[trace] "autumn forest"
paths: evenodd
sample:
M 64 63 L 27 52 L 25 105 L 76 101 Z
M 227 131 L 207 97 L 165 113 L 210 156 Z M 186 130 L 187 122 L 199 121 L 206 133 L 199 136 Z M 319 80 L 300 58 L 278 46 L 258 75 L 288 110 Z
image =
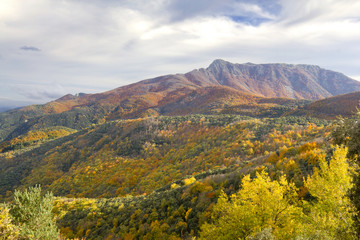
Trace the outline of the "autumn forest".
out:
M 0 113 L 0 239 L 221 239 L 295 239 L 358 239 L 360 232 L 360 178 L 358 174 L 360 161 L 360 116 L 355 112 L 360 98 L 356 92 L 328 97 L 315 95 L 318 99 L 305 99 L 307 92 L 299 89 L 298 98 L 258 95 L 244 91 L 229 81 L 227 86 L 211 85 L 192 71 L 192 75 L 170 76 L 141 82 L 101 94 L 74 96 L 68 95 L 44 105 L 35 105 Z M 280 66 L 298 72 L 313 71 L 314 67 Z M 218 61 L 213 64 L 225 64 L 228 71 L 239 66 Z M 214 66 L 205 71 L 216 71 Z

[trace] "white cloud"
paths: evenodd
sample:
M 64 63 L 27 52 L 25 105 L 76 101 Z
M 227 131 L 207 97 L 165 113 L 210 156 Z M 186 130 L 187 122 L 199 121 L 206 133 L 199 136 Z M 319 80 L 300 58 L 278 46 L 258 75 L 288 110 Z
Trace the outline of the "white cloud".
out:
M 64 91 L 55 93 L 73 92 L 83 89 L 93 92 L 114 88 L 135 81 L 163 74 L 185 72 L 200 67 L 206 67 L 214 58 L 222 58 L 236 62 L 280 62 L 316 64 L 356 76 L 360 76 L 360 45 L 360 21 L 358 17 L 360 10 L 360 2 L 356 0 L 300 0 L 280 0 L 281 10 L 276 11 L 268 6 L 278 4 L 273 1 L 243 1 L 227 0 L 223 1 L 209 0 L 192 1 L 188 0 L 177 0 L 135 1 L 65 0 L 61 1 L 49 0 L 2 0 L 0 4 L 0 69 L 2 76 L 14 83 L 34 86 L 25 95 L 29 98 L 54 95 L 45 91 L 42 86 L 54 82 L 60 83 Z M 271 20 L 257 25 L 250 25 L 246 18 L 265 18 Z M 42 51 L 20 51 L 21 46 L 32 46 Z M 233 21 L 230 16 L 240 16 L 246 20 Z
M 16 84 L 15 86 L 16 90 L 19 94 L 24 96 L 30 99 L 41 100 L 47 100 L 61 97 L 67 93 L 63 87 L 59 84 L 55 84 L 50 86 L 41 86 L 37 85 L 37 86 L 26 84 Z
M 235 14 L 239 15 L 240 13 L 241 15 L 248 14 L 253 14 L 257 17 L 272 19 L 273 19 L 277 18 L 272 14 L 266 11 L 258 5 L 254 4 L 245 3 L 239 2 L 241 3 L 236 3 L 234 4 L 232 13 Z
M 356 0 L 319 0 L 315 1 L 307 0 L 295 1 L 281 0 L 283 9 L 279 17 L 281 23 L 291 25 L 303 24 L 332 23 L 347 20 L 355 19 L 359 19 L 360 2 Z

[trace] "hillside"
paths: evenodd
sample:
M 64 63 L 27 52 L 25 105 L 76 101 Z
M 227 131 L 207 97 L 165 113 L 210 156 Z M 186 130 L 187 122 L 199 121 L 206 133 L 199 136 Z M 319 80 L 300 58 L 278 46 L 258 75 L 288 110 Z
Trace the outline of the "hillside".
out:
M 121 238 L 132 235 L 135 239 L 151 233 L 158 224 L 162 225 L 166 223 L 168 227 L 161 228 L 164 234 L 182 239 L 190 239 L 198 234 L 201 224 L 210 219 L 210 211 L 222 190 L 230 194 L 238 190 L 243 176 L 249 173 L 253 175 L 259 170 L 266 169 L 275 177 L 285 173 L 300 189 L 303 184 L 303 177 L 307 175 L 317 163 L 329 143 L 326 138 L 330 130 L 329 122 L 311 118 L 293 117 L 266 119 L 256 119 L 231 115 L 190 115 L 186 116 L 147 118 L 107 122 L 45 142 L 29 151 L 13 149 L 0 155 L 0 193 L 3 201 L 8 199 L 13 191 L 40 183 L 45 191 L 49 190 L 59 197 L 54 208 L 62 234 L 70 238 L 106 239 L 106 237 Z M 305 196 L 307 190 L 300 192 Z M 185 222 L 188 227 L 181 227 Z
M 360 97 L 360 92 L 355 92 L 353 93 L 345 94 L 324 99 L 313 102 L 307 105 L 302 109 L 296 110 L 293 114 L 301 115 L 305 115 L 315 117 L 330 119 L 334 119 L 340 116 L 346 117 L 350 117 L 357 113 L 359 109 Z
M 224 203 L 224 198 L 239 191 L 244 179 L 257 179 L 258 174 L 265 174 L 272 183 L 283 186 L 287 180 L 292 191 L 291 208 L 304 209 L 293 220 L 305 225 L 298 231 L 314 226 L 315 236 L 321 228 L 313 218 L 317 202 L 305 179 L 316 173 L 315 168 L 325 165 L 332 155 L 330 133 L 334 127 L 331 120 L 337 115 L 349 116 L 360 100 L 359 92 L 332 96 L 358 88 L 358 83 L 340 74 L 309 65 L 267 64 L 234 64 L 217 59 L 208 68 L 196 70 L 185 74 L 167 75 L 121 87 L 103 93 L 67 95 L 44 105 L 35 105 L 0 113 L 0 202 L 12 202 L 14 190 L 24 190 L 31 186 L 41 184 L 43 191 L 50 191 L 57 197 L 53 210 L 62 236 L 71 239 L 191 239 L 203 236 L 207 224 L 214 223 L 217 205 Z M 272 227 L 281 229 L 276 235 L 280 236 L 288 221 Z M 262 215 L 262 209 L 254 211 L 254 218 Z M 301 232 L 289 231 L 293 235 L 301 236 Z M 324 228 L 324 236 L 333 228 Z M 252 236 L 251 228 L 243 235 Z M 281 208 L 275 219 L 284 212 Z M 264 198 L 266 204 L 272 201 Z M 332 219 L 342 221 L 341 217 Z M 346 199 L 342 194 L 340 200 Z
M 43 128 L 61 126 L 80 130 L 94 124 L 103 123 L 110 120 L 123 119 L 132 119 L 142 117 L 165 115 L 206 114 L 216 114 L 220 113 L 245 115 L 255 117 L 259 117 L 280 116 L 291 110 L 307 103 L 305 100 L 277 99 L 264 98 L 228 87 L 220 86 L 196 87 L 190 84 L 186 88 L 182 85 L 169 87 L 162 91 L 149 92 L 149 89 L 142 90 L 135 85 L 129 86 L 111 91 L 103 94 L 87 95 L 83 97 L 66 96 L 53 102 L 43 105 L 35 105 L 20 109 L 0 114 L 0 121 L 2 125 L 0 132 L 0 139 L 6 140 L 10 140 L 32 130 L 36 131 Z M 132 95 L 135 91 L 140 91 L 140 93 Z
M 360 83 L 347 77 L 342 74 L 308 65 L 272 64 L 235 64 L 220 60 L 215 60 L 208 68 L 195 70 L 185 74 L 168 75 L 142 81 L 102 93 L 69 95 L 43 105 L 34 105 L 11 111 L 0 113 L 0 140 L 10 140 L 29 131 L 49 127 L 61 126 L 80 130 L 93 124 L 102 123 L 109 120 L 127 119 L 150 116 L 207 113 L 212 114 L 221 113 L 246 115 L 254 117 L 277 117 L 283 115 L 288 115 L 299 106 L 303 106 L 307 100 L 316 100 L 354 91 L 360 90 Z M 294 99 L 291 104 L 284 105 L 271 99 L 278 98 Z
M 205 116 L 201 115 L 192 115 L 185 117 L 162 117 L 109 122 L 88 128 L 42 144 L 36 148 L 20 152 L 15 149 L 9 149 L 0 156 L 0 194 L 5 197 L 6 192 L 15 188 L 40 184 L 58 196 L 79 197 L 110 197 L 149 193 L 156 189 L 188 175 L 197 174 L 208 170 L 240 163 L 276 150 L 284 145 L 291 145 L 314 138 L 311 134 L 307 134 L 307 126 L 310 121 L 319 125 L 328 123 L 314 119 L 302 118 L 286 118 L 274 120 L 260 120 L 230 115 Z M 283 126 L 280 133 L 276 130 L 277 126 Z M 315 130 L 310 128 L 310 132 Z M 301 131 L 301 135 L 296 134 Z

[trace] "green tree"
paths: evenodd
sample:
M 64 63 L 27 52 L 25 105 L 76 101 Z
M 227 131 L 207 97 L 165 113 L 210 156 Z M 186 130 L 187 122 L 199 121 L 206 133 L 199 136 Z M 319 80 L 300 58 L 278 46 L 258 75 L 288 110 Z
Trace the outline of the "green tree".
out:
M 354 239 L 353 222 L 354 208 L 347 194 L 352 187 L 352 178 L 351 173 L 353 170 L 350 166 L 346 158 L 347 152 L 347 148 L 336 146 L 333 152 L 333 155 L 328 164 L 324 157 L 320 161 L 319 168 L 315 168 L 313 174 L 304 181 L 304 185 L 315 200 L 309 202 L 305 202 L 304 206 L 308 213 L 307 216 L 310 224 L 307 225 L 305 229 L 311 235 L 322 233 L 332 239 Z
M 47 193 L 44 195 L 41 194 L 41 186 L 34 186 L 36 187 L 31 187 L 22 192 L 16 190 L 14 194 L 14 202 L 11 208 L 10 212 L 14 219 L 15 223 L 17 223 L 20 228 L 20 236 L 25 239 L 49 240 L 54 239 L 58 239 L 59 233 L 54 220 L 52 212 L 53 204 L 53 196 L 51 193 Z
M 277 181 L 272 181 L 266 172 L 262 171 L 261 173 L 257 173 L 257 177 L 251 180 L 249 175 L 245 176 L 242 181 L 241 190 L 231 196 L 230 201 L 225 192 L 221 194 L 213 210 L 213 222 L 204 224 L 201 228 L 200 239 L 251 239 L 259 235 L 267 234 L 270 238 L 274 235 L 278 239 L 289 239 L 296 234 L 301 228 L 300 221 L 302 214 L 302 208 L 298 206 L 297 189 L 294 184 L 287 181 L 284 175 Z
M 4 205 L 0 205 L 0 240 L 10 240 L 17 239 L 18 235 L 19 235 L 19 231 L 18 227 L 14 225 L 10 215 L 9 213 L 9 209 Z

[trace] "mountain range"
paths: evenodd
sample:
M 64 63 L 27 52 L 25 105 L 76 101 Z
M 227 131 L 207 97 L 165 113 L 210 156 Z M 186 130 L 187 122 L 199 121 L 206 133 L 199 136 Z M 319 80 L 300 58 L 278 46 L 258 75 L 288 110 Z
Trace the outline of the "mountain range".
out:
M 206 68 L 197 69 L 184 74 L 176 74 L 157 77 L 114 89 L 106 92 L 95 94 L 87 94 L 67 95 L 43 105 L 33 105 L 0 114 L 0 140 L 7 140 L 20 135 L 32 129 L 37 129 L 45 127 L 62 126 L 77 129 L 81 129 L 95 123 L 101 123 L 108 120 L 123 119 L 163 115 L 231 113 L 259 117 L 266 117 L 297 114 L 316 116 L 321 112 L 323 118 L 332 118 L 339 114 L 352 113 L 356 108 L 358 95 L 351 97 L 351 106 L 345 110 L 343 107 L 326 103 L 335 101 L 331 97 L 360 90 L 360 82 L 334 71 L 326 70 L 313 65 L 271 64 L 256 64 L 250 63 L 236 64 L 221 60 L 215 60 Z M 347 98 L 346 94 L 343 98 Z
M 57 197 L 53 209 L 61 234 L 68 239 L 191 239 L 198 236 L 204 223 L 211 221 L 213 208 L 222 192 L 230 196 L 239 190 L 243 177 L 249 174 L 252 178 L 264 169 L 272 179 L 286 178 L 299 189 L 297 194 L 300 199 L 316 202 L 304 185 L 304 181 L 330 152 L 332 143 L 329 137 L 333 129 L 332 120 L 339 116 L 352 116 L 356 110 L 360 99 L 360 83 L 342 74 L 309 65 L 271 64 L 235 64 L 216 59 L 208 68 L 195 70 L 188 73 L 162 76 L 145 80 L 98 94 L 85 94 L 67 95 L 43 105 L 33 105 L 0 113 L 0 201 L 12 202 L 14 189 L 21 190 L 39 184 L 44 191 L 50 191 Z

